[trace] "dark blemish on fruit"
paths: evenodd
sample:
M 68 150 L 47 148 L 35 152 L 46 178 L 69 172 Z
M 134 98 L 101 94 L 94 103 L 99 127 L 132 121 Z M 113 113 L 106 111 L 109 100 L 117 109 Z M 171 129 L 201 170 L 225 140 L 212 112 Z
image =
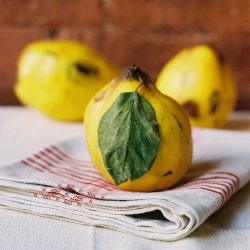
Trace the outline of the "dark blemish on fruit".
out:
M 55 38 L 56 37 L 58 33 L 58 29 L 56 28 L 52 28 L 48 30 L 47 31 L 45 35 L 47 38 Z
M 210 98 L 210 113 L 215 113 L 217 110 L 219 106 L 220 100 L 220 94 L 218 90 L 215 90 L 212 94 Z
M 193 117 L 194 118 L 200 117 L 199 116 L 199 111 L 198 104 L 196 102 L 192 101 L 188 101 L 186 102 L 182 105 L 185 110 L 189 116 Z
M 76 63 L 76 65 L 75 65 L 78 71 L 83 74 L 90 75 L 94 75 L 98 73 L 98 70 L 96 68 L 87 66 L 80 63 Z
M 176 115 L 171 112 L 172 116 L 174 117 L 178 124 L 181 130 L 182 132 L 183 130 L 183 126 L 182 125 L 176 116 Z
M 164 174 L 163 177 L 170 175 L 172 175 L 174 173 L 170 170 Z

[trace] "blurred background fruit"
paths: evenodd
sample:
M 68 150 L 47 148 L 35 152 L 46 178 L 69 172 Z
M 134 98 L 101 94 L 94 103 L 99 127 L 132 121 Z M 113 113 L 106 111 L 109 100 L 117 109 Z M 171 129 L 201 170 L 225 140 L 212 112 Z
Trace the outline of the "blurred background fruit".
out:
M 199 45 L 192 48 L 187 48 L 181 51 L 166 64 L 158 77 L 156 84 L 157 87 L 162 93 L 171 97 L 180 103 L 185 110 L 189 117 L 192 125 L 203 127 L 220 128 L 224 126 L 227 120 L 229 113 L 234 109 L 237 98 L 237 87 L 232 73 L 230 67 L 219 52 L 214 49 L 213 47 L 205 45 Z
M 52 118 L 69 121 L 82 120 L 85 108 L 92 96 L 109 81 L 119 73 L 118 69 L 107 61 L 100 55 L 92 49 L 83 44 L 71 41 L 41 41 L 33 43 L 25 48 L 20 58 L 18 65 L 18 70 L 17 83 L 15 87 L 16 94 L 23 104 L 36 108 Z

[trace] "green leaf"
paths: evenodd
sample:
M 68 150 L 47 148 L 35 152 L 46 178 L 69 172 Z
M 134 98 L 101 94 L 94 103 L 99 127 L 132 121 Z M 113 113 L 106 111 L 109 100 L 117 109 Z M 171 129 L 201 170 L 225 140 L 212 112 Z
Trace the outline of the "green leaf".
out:
M 150 103 L 143 97 L 139 95 L 137 91 L 120 94 L 115 101 L 102 117 L 99 124 L 98 131 L 98 142 L 105 166 L 112 177 L 116 185 L 118 185 L 130 179 L 133 181 L 147 173 L 152 165 L 157 155 L 160 139 L 157 123 L 154 111 Z

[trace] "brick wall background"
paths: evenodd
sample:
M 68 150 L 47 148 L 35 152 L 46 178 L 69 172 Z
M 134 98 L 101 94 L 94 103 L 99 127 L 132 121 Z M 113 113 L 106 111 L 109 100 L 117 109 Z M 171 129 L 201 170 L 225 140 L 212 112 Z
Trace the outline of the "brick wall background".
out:
M 240 88 L 240 96 L 237 109 L 250 109 L 250 0 L 132 0 L 8 0 L 0 0 L 0 104 L 18 104 L 12 89 L 16 76 L 16 64 L 18 56 L 23 47 L 33 41 L 46 38 L 68 38 L 83 41 L 103 53 L 108 59 L 121 66 L 126 66 L 133 63 L 139 65 L 155 77 L 167 60 L 184 47 L 206 42 L 213 42 L 222 52 L 233 67 Z

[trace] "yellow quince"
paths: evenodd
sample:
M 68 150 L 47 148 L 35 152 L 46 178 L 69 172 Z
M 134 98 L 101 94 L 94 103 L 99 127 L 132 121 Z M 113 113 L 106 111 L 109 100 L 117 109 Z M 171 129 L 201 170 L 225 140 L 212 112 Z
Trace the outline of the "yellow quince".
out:
M 88 105 L 85 113 L 84 124 L 89 151 L 93 162 L 99 171 L 108 181 L 122 189 L 134 191 L 154 191 L 169 188 L 176 184 L 185 174 L 188 170 L 190 166 L 192 158 L 192 143 L 190 123 L 185 113 L 177 102 L 168 97 L 161 94 L 152 83 L 148 75 L 136 66 L 132 66 L 125 69 L 121 75 L 114 79 L 94 96 Z
M 156 82 L 156 86 L 160 92 L 178 101 L 184 108 L 189 116 L 192 125 L 203 127 L 220 128 L 224 126 L 227 120 L 228 114 L 234 109 L 237 99 L 237 87 L 230 67 L 221 56 L 213 47 L 205 45 L 200 45 L 192 48 L 184 49 L 165 65 Z
M 33 43 L 27 46 L 21 54 L 18 65 L 18 79 L 15 88 L 16 95 L 23 104 L 33 107 L 39 110 L 50 117 L 56 119 L 68 121 L 72 121 L 81 120 L 83 116 L 85 108 L 91 97 L 109 81 L 118 74 L 118 69 L 112 65 L 99 54 L 85 45 L 74 41 L 48 40 L 44 40 Z

